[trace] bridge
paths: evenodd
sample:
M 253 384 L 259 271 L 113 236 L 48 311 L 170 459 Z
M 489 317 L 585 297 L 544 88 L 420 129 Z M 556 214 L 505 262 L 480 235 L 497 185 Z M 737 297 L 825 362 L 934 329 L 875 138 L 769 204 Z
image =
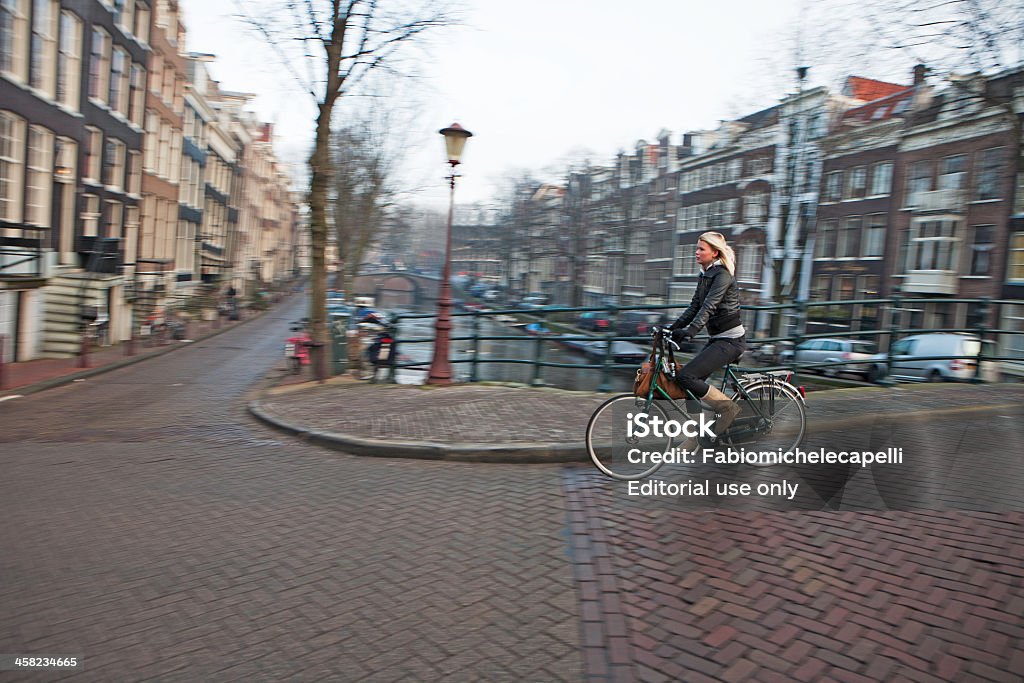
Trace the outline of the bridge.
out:
M 378 307 L 407 307 L 412 308 L 436 302 L 439 292 L 440 278 L 401 271 L 372 273 L 356 276 L 351 287 L 353 296 L 373 296 Z

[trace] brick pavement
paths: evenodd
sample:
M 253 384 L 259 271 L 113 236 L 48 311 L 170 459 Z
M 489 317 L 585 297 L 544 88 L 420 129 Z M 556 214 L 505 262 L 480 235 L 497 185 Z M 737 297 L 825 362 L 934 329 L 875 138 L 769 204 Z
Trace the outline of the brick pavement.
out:
M 565 510 L 558 472 L 547 467 L 390 461 L 324 453 L 255 425 L 244 413 L 243 396 L 279 358 L 281 334 L 291 317 L 281 312 L 180 351 L 80 383 L 6 402 L 0 408 L 0 548 L 0 651 L 7 653 L 67 652 L 82 655 L 86 664 L 71 680 L 280 680 L 461 681 L 578 680 L 582 677 L 577 606 L 571 570 L 565 555 Z M 0 680 L 53 680 L 55 675 L 5 672 Z
M 584 656 L 588 680 L 693 681 L 1020 681 L 1024 672 L 1024 514 L 1018 497 L 1015 510 L 995 513 L 946 511 L 814 512 L 691 509 L 682 500 L 667 498 L 638 500 L 627 497 L 624 483 L 612 483 L 582 465 L 564 471 L 575 574 L 581 588 Z M 1021 438 L 1019 421 L 1008 429 L 997 415 L 982 423 L 947 421 L 934 438 L 951 442 L 964 430 L 980 427 L 986 434 L 975 454 Z M 827 441 L 848 435 L 823 432 L 816 437 Z M 988 480 L 1009 475 L 1009 469 L 989 473 Z

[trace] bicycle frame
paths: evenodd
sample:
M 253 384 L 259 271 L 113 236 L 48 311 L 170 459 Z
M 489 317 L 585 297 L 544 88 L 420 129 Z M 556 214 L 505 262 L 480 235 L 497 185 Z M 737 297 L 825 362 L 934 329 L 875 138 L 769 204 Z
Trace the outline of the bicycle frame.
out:
M 724 369 L 721 387 L 723 392 L 730 383 L 735 387 L 739 395 L 753 411 L 755 415 L 736 419 L 733 427 L 725 432 L 731 437 L 740 437 L 762 432 L 770 428 L 772 424 L 771 416 L 774 412 L 775 393 L 769 393 L 767 414 L 758 406 L 760 402 L 752 399 L 740 376 L 747 373 L 737 373 L 730 362 Z M 661 370 L 665 365 L 670 380 L 675 381 L 676 369 L 674 362 L 665 362 L 670 358 L 674 360 L 674 354 L 665 348 L 670 341 L 663 331 L 655 333 L 655 349 L 653 367 L 654 375 L 651 382 L 644 405 L 644 411 L 649 410 L 657 392 L 672 405 L 675 410 L 689 418 L 689 414 L 676 400 L 692 400 L 700 403 L 700 399 L 693 395 L 691 391 L 686 390 L 687 399 L 674 399 L 656 382 Z M 772 373 L 757 373 L 752 370 L 750 374 L 759 374 L 772 385 L 793 387 L 786 380 L 782 380 Z M 794 393 L 803 401 L 803 397 L 797 389 L 793 388 Z M 752 423 L 753 426 L 737 429 L 744 423 Z M 757 381 L 751 381 L 747 384 L 754 385 Z

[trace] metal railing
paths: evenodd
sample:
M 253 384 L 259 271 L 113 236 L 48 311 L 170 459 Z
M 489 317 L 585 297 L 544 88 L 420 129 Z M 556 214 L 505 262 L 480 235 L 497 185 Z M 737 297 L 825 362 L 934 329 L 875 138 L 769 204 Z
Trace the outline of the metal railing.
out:
M 469 382 L 479 381 L 480 364 L 524 364 L 533 366 L 531 386 L 544 386 L 544 367 L 602 371 L 598 392 L 611 391 L 611 372 L 618 369 L 636 370 L 638 362 L 617 363 L 614 342 L 623 341 L 647 345 L 650 337 L 616 335 L 615 330 L 619 314 L 628 311 L 664 311 L 669 322 L 676 318 L 667 312 L 683 310 L 679 305 L 651 305 L 631 307 L 606 306 L 594 307 L 545 307 L 537 309 L 499 309 L 483 311 L 452 312 L 452 318 L 469 318 L 472 322 L 471 334 L 450 337 L 452 342 L 470 342 L 469 358 L 451 358 L 450 364 L 470 364 Z M 741 310 L 751 312 L 755 319 L 754 328 L 776 330 L 772 335 L 752 339 L 748 328 L 747 344 L 751 351 L 765 344 L 798 346 L 808 340 L 830 338 L 875 338 L 880 352 L 887 352 L 899 338 L 913 334 L 944 332 L 972 334 L 982 341 L 973 381 L 982 381 L 982 363 L 1005 362 L 1024 362 L 1024 356 L 990 354 L 986 348 L 994 335 L 1021 335 L 1024 331 L 990 326 L 987 322 L 994 307 L 1013 305 L 1024 306 L 1024 300 L 924 298 L 894 296 L 887 299 L 868 299 L 741 306 Z M 553 322 L 577 330 L 575 322 L 579 315 L 586 312 L 607 313 L 607 332 L 593 335 L 568 333 L 555 337 L 539 334 L 534 337 L 533 358 L 481 358 L 480 343 L 486 341 L 527 341 L 523 334 L 481 334 L 481 322 L 487 318 L 502 323 L 512 316 L 522 323 L 551 321 L 553 317 L 573 316 L 572 322 Z M 907 306 L 933 303 L 977 305 L 976 324 L 968 327 L 916 328 L 903 326 L 901 320 L 908 311 Z M 555 340 L 562 342 L 604 342 L 598 363 L 565 363 L 545 359 L 547 343 Z M 855 322 L 868 321 L 867 329 L 846 329 L 841 331 L 809 332 L 808 325 L 843 326 L 819 311 L 848 307 L 851 314 L 856 306 L 877 307 L 877 315 L 854 320 L 850 314 L 843 319 Z M 757 369 L 788 369 L 795 373 L 804 370 L 872 363 L 886 365 L 885 377 L 892 376 L 893 354 L 885 353 L 885 359 L 847 359 L 829 362 L 801 363 L 790 362 Z M 391 324 L 396 345 L 434 343 L 433 337 L 400 338 L 401 321 L 433 318 L 435 314 L 403 314 L 394 318 Z M 394 382 L 397 369 L 429 368 L 430 361 L 396 362 L 389 366 L 388 381 Z M 914 361 L 965 359 L 962 355 L 914 357 Z

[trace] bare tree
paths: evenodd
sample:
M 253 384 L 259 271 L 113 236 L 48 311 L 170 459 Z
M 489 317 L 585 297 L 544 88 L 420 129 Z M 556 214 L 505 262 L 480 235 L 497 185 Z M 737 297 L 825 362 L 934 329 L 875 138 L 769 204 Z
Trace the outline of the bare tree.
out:
M 407 44 L 416 42 L 425 32 L 454 23 L 448 5 L 430 0 L 286 0 L 236 0 L 244 19 L 267 43 L 276 54 L 282 65 L 316 104 L 317 110 L 314 148 L 309 160 L 310 180 L 309 193 L 312 274 L 311 278 L 310 325 L 314 343 L 322 344 L 320 353 L 314 354 L 314 374 L 321 378 L 327 375 L 326 286 L 325 252 L 328 232 L 327 209 L 331 170 L 330 145 L 332 118 L 339 99 L 358 91 L 377 72 L 398 72 L 400 51 Z
M 393 205 L 395 191 L 392 183 L 397 157 L 389 141 L 392 137 L 388 116 L 371 112 L 360 120 L 334 130 L 332 145 L 332 158 L 333 180 L 330 187 L 330 222 L 333 226 L 340 261 L 335 283 L 336 287 L 348 292 L 350 284 L 357 275 L 369 248 L 381 237 L 388 211 Z

